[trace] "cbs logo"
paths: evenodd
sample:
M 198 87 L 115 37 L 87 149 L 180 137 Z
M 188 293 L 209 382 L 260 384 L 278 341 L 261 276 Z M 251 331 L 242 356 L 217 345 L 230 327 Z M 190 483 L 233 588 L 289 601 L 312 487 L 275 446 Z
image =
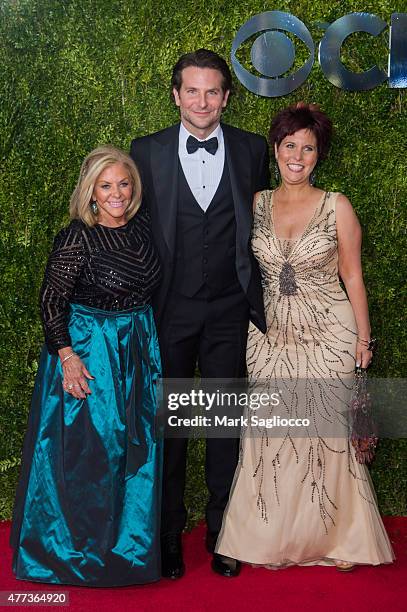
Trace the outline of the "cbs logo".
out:
M 232 44 L 231 60 L 236 76 L 247 89 L 256 94 L 267 97 L 277 97 L 289 94 L 305 82 L 313 66 L 315 53 L 314 43 L 311 34 L 303 22 L 289 13 L 278 11 L 269 11 L 254 16 L 239 29 Z M 341 62 L 341 49 L 346 37 L 357 32 L 366 32 L 376 37 L 387 27 L 387 23 L 373 14 L 358 12 L 343 16 L 328 26 L 319 46 L 319 63 L 326 78 L 335 86 L 350 91 L 360 91 L 372 89 L 388 79 L 390 88 L 407 88 L 407 13 L 394 13 L 391 17 L 391 29 L 388 73 L 375 66 L 364 72 L 356 73 L 347 69 Z M 262 76 L 253 75 L 237 60 L 236 53 L 241 44 L 255 34 L 262 33 L 254 42 L 251 49 L 251 63 Z M 294 34 L 306 45 L 309 55 L 303 66 L 293 73 L 283 77 L 281 75 L 290 70 L 294 63 L 296 53 L 294 43 L 283 32 Z

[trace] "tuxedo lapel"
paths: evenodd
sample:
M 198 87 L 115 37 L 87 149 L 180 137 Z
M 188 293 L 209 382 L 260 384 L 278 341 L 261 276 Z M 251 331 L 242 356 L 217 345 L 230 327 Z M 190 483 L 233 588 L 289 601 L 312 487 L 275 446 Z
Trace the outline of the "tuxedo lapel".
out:
M 177 208 L 178 178 L 178 157 L 179 123 L 160 134 L 151 142 L 151 158 L 152 178 L 157 210 L 160 223 L 165 242 L 171 254 L 174 252 Z
M 247 246 L 249 241 L 252 223 L 252 212 L 251 203 L 253 195 L 251 192 L 250 159 L 250 150 L 243 134 L 229 129 L 228 125 L 222 125 L 225 142 L 225 155 L 229 170 L 232 193 L 235 211 L 236 225 L 236 257 L 238 274 L 244 290 L 246 291 L 249 285 L 251 272 L 250 263 L 247 257 Z

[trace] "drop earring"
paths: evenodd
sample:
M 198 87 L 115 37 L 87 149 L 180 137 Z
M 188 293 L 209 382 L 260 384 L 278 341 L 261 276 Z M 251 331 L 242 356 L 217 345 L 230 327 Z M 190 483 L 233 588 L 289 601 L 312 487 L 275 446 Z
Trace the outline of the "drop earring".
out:
M 98 201 L 94 200 L 90 202 L 90 206 L 92 213 L 96 216 L 98 213 L 98 209 L 97 202 Z
M 279 184 L 281 179 L 281 177 L 279 169 L 277 162 L 276 161 L 274 168 L 275 179 L 277 184 Z
M 316 181 L 316 174 L 314 170 L 310 175 L 309 178 L 309 182 L 311 186 L 314 186 Z

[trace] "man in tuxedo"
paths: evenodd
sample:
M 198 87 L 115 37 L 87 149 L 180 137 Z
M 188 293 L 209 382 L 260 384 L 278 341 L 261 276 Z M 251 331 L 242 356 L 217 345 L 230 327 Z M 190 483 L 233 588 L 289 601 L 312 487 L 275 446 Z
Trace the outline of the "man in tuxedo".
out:
M 172 84 L 174 98 L 180 112 L 180 123 L 158 132 L 132 141 L 131 154 L 140 171 L 144 188 L 144 203 L 149 207 L 154 238 L 162 262 L 163 280 L 153 303 L 158 331 L 165 378 L 193 378 L 197 363 L 203 378 L 238 378 L 245 375 L 245 354 L 249 317 L 263 333 L 266 328 L 259 270 L 250 248 L 253 194 L 269 187 L 269 162 L 267 142 L 264 137 L 220 123 L 222 109 L 226 107 L 232 84 L 231 73 L 225 61 L 213 51 L 200 49 L 182 56 L 173 69 Z M 166 439 L 164 446 L 162 517 L 162 573 L 165 577 L 180 578 L 184 572 L 181 542 L 181 534 L 186 522 L 184 497 L 187 439 Z M 213 553 L 227 502 L 238 456 L 238 439 L 206 439 L 206 480 L 210 496 L 206 510 L 207 533 L 206 546 Z M 223 576 L 237 576 L 240 563 L 213 554 L 212 569 Z

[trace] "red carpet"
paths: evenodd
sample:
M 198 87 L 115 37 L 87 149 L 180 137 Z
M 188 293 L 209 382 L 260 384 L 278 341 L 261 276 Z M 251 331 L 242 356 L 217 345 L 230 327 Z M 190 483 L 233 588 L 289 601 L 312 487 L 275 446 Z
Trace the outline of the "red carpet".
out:
M 112 589 L 96 589 L 73 587 L 58 587 L 14 580 L 11 570 L 11 550 L 8 545 L 9 523 L 0 523 L 0 547 L 1 555 L 0 578 L 0 591 L 39 591 L 54 592 L 69 591 L 70 602 L 68 607 L 58 608 L 72 612 L 94 610 L 98 612 L 153 611 L 165 612 L 244 611 L 259 611 L 270 610 L 277 612 L 295 611 L 330 612 L 385 612 L 407 612 L 407 518 L 387 517 L 385 523 L 398 560 L 392 565 L 373 567 L 359 567 L 353 573 L 343 574 L 330 567 L 289 568 L 284 570 L 273 571 L 245 566 L 239 578 L 227 579 L 213 574 L 209 565 L 210 557 L 204 549 L 204 527 L 198 527 L 184 538 L 187 572 L 183 579 L 176 582 L 166 580 L 150 585 Z M 56 608 L 37 605 L 31 609 L 48 610 Z M 20 606 L 14 606 L 10 609 L 28 609 Z

